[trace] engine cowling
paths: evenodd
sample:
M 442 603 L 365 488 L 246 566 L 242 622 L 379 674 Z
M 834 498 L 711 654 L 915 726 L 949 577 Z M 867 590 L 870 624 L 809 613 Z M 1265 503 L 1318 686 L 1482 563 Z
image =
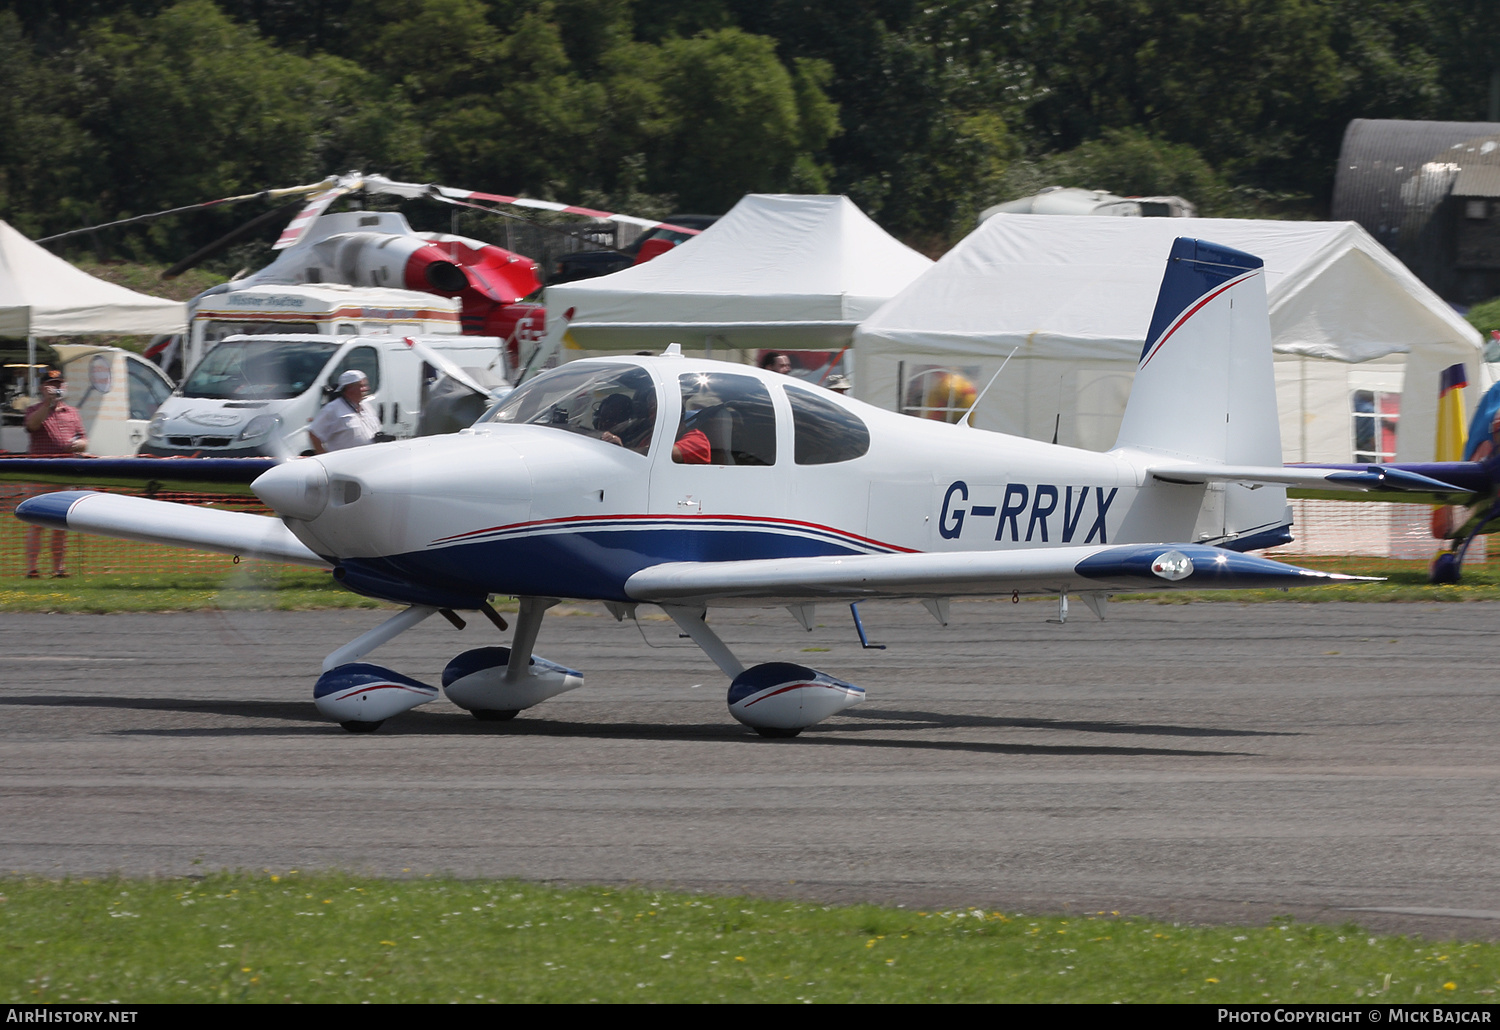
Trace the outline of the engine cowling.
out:
M 864 689 L 811 668 L 790 663 L 767 663 L 748 669 L 732 680 L 727 699 L 730 713 L 734 718 L 765 736 L 794 736 L 805 728 L 862 701 L 866 695 Z

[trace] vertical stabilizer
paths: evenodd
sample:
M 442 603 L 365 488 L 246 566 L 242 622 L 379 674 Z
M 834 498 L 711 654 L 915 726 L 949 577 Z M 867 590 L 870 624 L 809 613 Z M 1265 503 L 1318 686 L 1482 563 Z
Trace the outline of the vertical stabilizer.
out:
M 1263 262 L 1258 257 L 1202 240 L 1178 238 L 1170 254 L 1146 340 L 1115 446 L 1188 461 L 1277 468 L 1283 463 Z M 1289 540 L 1291 517 L 1284 488 L 1220 482 L 1203 488 L 1193 540 L 1241 549 L 1269 546 Z
M 1172 248 L 1116 445 L 1183 457 L 1238 465 L 1279 466 L 1282 462 L 1263 262 L 1258 257 L 1202 240 L 1178 238 Z

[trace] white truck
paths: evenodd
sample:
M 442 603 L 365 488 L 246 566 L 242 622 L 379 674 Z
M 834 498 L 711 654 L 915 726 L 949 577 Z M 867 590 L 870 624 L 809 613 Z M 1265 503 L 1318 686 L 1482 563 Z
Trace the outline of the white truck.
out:
M 311 451 L 307 426 L 335 393 L 333 385 L 344 370 L 359 369 L 369 377 L 368 403 L 378 413 L 383 436 L 398 439 L 456 430 L 472 422 L 491 400 L 453 385 L 400 335 L 331 336 L 313 333 L 233 335 L 212 347 L 184 381 L 158 408 L 139 451 L 141 455 L 223 457 L 289 457 Z M 501 338 L 451 334 L 409 335 L 465 372 L 480 385 L 494 390 L 504 387 L 504 358 Z
M 170 374 L 180 377 L 192 370 L 219 342 L 233 335 L 302 334 L 345 336 L 457 334 L 462 330 L 459 300 L 411 290 L 330 283 L 246 285 L 235 280 L 202 293 L 191 302 L 187 335 L 170 340 L 177 345 L 170 353 L 152 354 Z

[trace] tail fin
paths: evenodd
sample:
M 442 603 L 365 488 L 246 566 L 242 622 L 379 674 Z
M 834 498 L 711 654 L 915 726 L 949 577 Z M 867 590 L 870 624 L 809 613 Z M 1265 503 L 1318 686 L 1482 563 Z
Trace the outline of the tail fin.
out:
M 1263 263 L 1258 257 L 1202 240 L 1180 238 L 1175 241 L 1164 274 L 1153 317 L 1125 411 L 1116 446 L 1236 465 L 1281 466 L 1282 460 Z

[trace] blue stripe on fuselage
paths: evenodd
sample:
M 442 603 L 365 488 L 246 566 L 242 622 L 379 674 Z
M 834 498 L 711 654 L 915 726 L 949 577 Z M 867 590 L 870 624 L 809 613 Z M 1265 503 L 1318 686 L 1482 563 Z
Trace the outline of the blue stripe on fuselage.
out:
M 630 601 L 623 588 L 627 578 L 642 569 L 666 562 L 690 561 L 705 562 L 883 553 L 883 549 L 835 543 L 827 539 L 761 529 L 702 531 L 688 527 L 660 527 L 542 533 L 499 539 L 491 538 L 387 557 L 358 559 L 362 565 L 417 583 L 519 596 L 551 596 Z

